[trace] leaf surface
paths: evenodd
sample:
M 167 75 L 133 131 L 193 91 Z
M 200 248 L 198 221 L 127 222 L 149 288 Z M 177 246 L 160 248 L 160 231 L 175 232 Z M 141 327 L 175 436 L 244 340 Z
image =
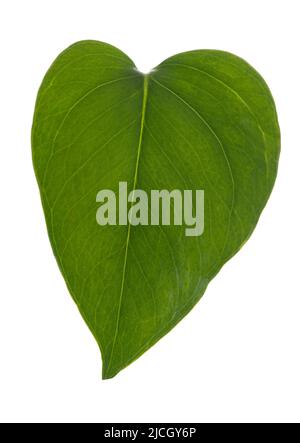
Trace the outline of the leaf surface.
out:
M 141 74 L 126 55 L 110 45 L 93 41 L 84 41 L 71 46 L 58 57 L 46 75 L 38 94 L 32 133 L 33 159 L 53 251 L 70 292 L 81 313 L 100 346 L 103 363 L 103 378 L 111 378 L 137 358 L 169 331 L 188 313 L 204 294 L 208 284 L 224 265 L 241 247 L 250 236 L 269 197 L 276 177 L 280 145 L 280 135 L 275 107 L 270 91 L 261 76 L 243 60 L 226 52 L 207 50 L 188 52 L 171 57 L 147 75 Z M 119 182 L 128 182 L 128 190 L 141 189 L 150 194 L 151 190 L 205 190 L 205 230 L 201 237 L 186 237 L 185 226 L 99 226 L 96 221 L 96 194 L 104 188 L 118 192 Z

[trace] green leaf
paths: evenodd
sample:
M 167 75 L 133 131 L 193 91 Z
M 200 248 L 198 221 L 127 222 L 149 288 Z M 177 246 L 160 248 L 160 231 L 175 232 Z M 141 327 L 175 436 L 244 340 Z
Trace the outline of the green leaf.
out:
M 276 176 L 280 145 L 280 136 L 275 107 L 270 91 L 260 75 L 242 59 L 226 52 L 207 50 L 188 52 L 171 57 L 147 75 L 140 73 L 130 59 L 118 49 L 100 42 L 84 41 L 71 46 L 57 58 L 44 79 L 37 98 L 32 137 L 34 167 L 39 185 L 49 234 L 54 253 L 69 290 L 81 313 L 100 346 L 103 362 L 103 378 L 111 378 L 141 355 L 176 325 L 201 298 L 209 283 L 222 267 L 241 247 L 252 233 L 271 192 Z M 186 226 L 99 226 L 96 221 L 97 204 L 96 197 L 99 190 L 110 189 L 118 193 L 119 182 L 128 182 L 128 189 L 155 190 L 205 190 L 205 229 L 202 236 L 188 238 L 185 234 Z

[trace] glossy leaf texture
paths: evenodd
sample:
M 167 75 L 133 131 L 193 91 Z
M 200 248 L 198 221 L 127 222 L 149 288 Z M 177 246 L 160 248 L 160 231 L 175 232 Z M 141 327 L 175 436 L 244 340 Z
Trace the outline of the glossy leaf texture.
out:
M 222 267 L 241 247 L 250 236 L 269 197 L 276 177 L 280 146 L 280 134 L 274 102 L 266 84 L 259 74 L 243 60 L 229 53 L 211 50 L 192 51 L 171 57 L 147 75 L 140 73 L 130 59 L 119 50 L 107 44 L 94 41 L 84 41 L 75 44 L 60 54 L 48 72 L 38 93 L 32 133 L 33 159 L 52 247 L 61 271 L 72 296 L 101 349 L 103 364 L 103 378 L 111 378 L 141 355 L 176 325 L 202 297 L 209 283 Z M 205 231 L 201 237 L 185 237 L 185 226 L 99 226 L 96 222 L 96 194 L 103 189 L 110 189 L 118 193 L 119 182 L 128 182 L 128 189 L 157 190 L 205 190 Z

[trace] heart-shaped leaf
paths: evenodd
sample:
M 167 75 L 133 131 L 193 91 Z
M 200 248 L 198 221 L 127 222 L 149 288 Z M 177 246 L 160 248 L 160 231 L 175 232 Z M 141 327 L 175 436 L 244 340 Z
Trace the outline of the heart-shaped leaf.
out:
M 140 73 L 130 59 L 116 48 L 99 42 L 88 41 L 75 44 L 62 53 L 50 68 L 39 91 L 34 120 L 32 138 L 34 165 L 41 193 L 51 243 L 60 268 L 72 296 L 101 349 L 104 379 L 112 377 L 142 354 L 177 324 L 201 298 L 208 284 L 221 268 L 241 247 L 250 236 L 268 199 L 275 180 L 280 147 L 280 135 L 274 103 L 268 87 L 258 73 L 243 60 L 229 53 L 207 50 L 189 52 L 171 57 L 147 75 Z M 144 190 L 149 196 L 152 190 L 204 191 L 205 199 L 204 233 L 200 236 L 188 236 L 185 224 L 132 224 L 126 215 L 116 223 L 100 227 L 96 217 L 100 204 L 97 198 L 100 190 L 111 190 L 119 198 L 120 183 L 126 183 L 129 190 Z

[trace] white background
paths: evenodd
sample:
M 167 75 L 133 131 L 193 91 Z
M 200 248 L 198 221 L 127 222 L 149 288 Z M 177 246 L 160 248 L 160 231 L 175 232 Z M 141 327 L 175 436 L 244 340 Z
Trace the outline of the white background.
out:
M 12 0 L 0 3 L 1 86 L 0 105 L 1 138 L 0 159 L 0 190 L 1 194 L 0 239 L 1 274 L 0 285 L 0 422 L 295 422 L 300 423 L 300 329 L 299 236 L 300 222 L 299 199 L 300 176 L 299 115 L 299 40 L 299 0 L 225 0 L 151 0 L 80 0 Z M 206 48 L 227 50 L 245 58 L 265 77 L 276 100 L 282 133 L 282 153 L 278 180 L 268 205 L 252 238 L 237 256 L 228 263 L 209 287 L 203 300 L 176 328 L 136 362 L 112 380 L 101 381 L 101 360 L 97 346 L 69 295 L 52 254 L 46 232 L 40 200 L 31 162 L 30 134 L 35 98 L 40 82 L 53 59 L 67 46 L 81 39 L 95 39 L 114 44 L 133 58 L 140 70 L 147 71 L 169 56 L 185 50 Z

